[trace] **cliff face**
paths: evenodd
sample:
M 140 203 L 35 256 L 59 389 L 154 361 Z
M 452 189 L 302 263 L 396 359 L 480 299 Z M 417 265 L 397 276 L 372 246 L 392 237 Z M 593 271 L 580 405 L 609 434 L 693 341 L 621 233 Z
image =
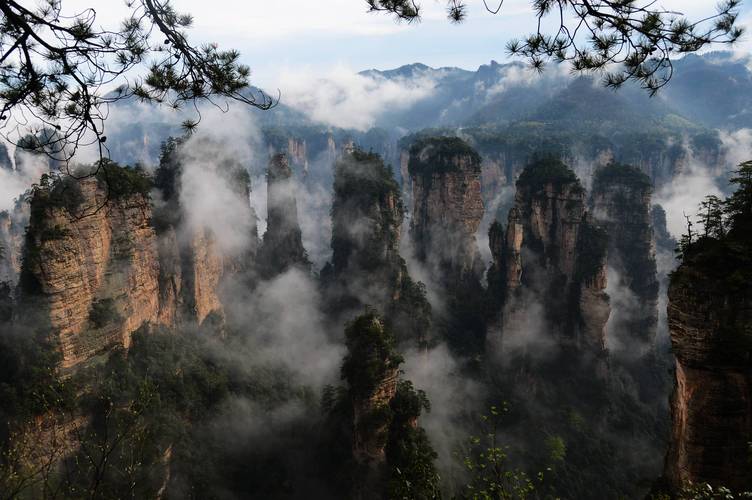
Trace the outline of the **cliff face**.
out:
M 101 182 L 89 177 L 76 186 L 73 181 L 50 189 L 40 188 L 35 192 L 31 201 L 31 218 L 27 232 L 24 265 L 21 274 L 21 300 L 47 312 L 53 333 L 57 337 L 62 353 L 62 368 L 69 368 L 115 345 L 129 346 L 131 334 L 143 324 L 159 321 L 159 267 L 156 235 L 151 223 L 152 210 L 147 196 L 137 191 L 113 198 L 105 205 L 107 194 Z M 76 191 L 80 192 L 64 200 L 60 198 Z M 71 214 L 86 214 L 82 218 Z
M 481 193 L 481 161 L 479 155 L 462 140 L 455 138 L 432 138 L 416 142 L 410 150 L 409 169 L 412 185 L 412 199 L 413 207 L 410 234 L 415 247 L 416 256 L 432 268 L 439 271 L 442 279 L 448 283 L 452 283 L 468 279 L 477 280 L 483 268 L 475 236 L 484 213 L 484 205 Z
M 616 311 L 612 331 L 620 336 L 621 343 L 628 345 L 630 350 L 645 351 L 654 343 L 658 317 L 657 305 L 659 289 L 651 211 L 651 200 L 652 184 L 650 179 L 637 168 L 624 165 L 610 164 L 596 171 L 593 184 L 591 203 L 593 214 L 600 225 L 606 229 L 609 235 L 608 265 L 618 274 L 621 282 L 636 299 L 623 306 L 624 311 Z
M 155 185 L 162 200 L 155 212 L 154 217 L 157 230 L 159 251 L 161 312 L 160 316 L 165 322 L 186 321 L 201 324 L 213 313 L 222 316 L 221 289 L 224 278 L 239 276 L 254 265 L 258 250 L 258 237 L 256 229 L 256 217 L 250 205 L 250 179 L 243 166 L 230 162 L 206 166 L 231 189 L 239 202 L 237 209 L 243 212 L 236 215 L 240 230 L 249 230 L 247 245 L 235 245 L 230 249 L 222 247 L 211 227 L 191 225 L 187 223 L 185 214 L 190 207 L 183 206 L 180 195 L 183 172 L 181 146 L 178 140 L 168 144 L 155 175 Z M 215 145 L 207 144 L 208 150 Z
M 515 206 L 510 212 L 505 236 L 502 244 L 499 236 L 492 238 L 492 251 L 495 264 L 489 273 L 489 283 L 496 282 L 501 285 L 491 293 L 501 293 L 493 302 L 506 302 L 502 335 L 512 335 L 519 326 L 520 316 L 530 305 L 531 300 L 542 305 L 548 330 L 554 332 L 558 342 L 569 345 L 585 346 L 596 352 L 603 352 L 605 343 L 605 328 L 610 312 L 609 299 L 606 293 L 606 253 L 604 232 L 595 225 L 585 210 L 585 192 L 573 172 L 559 161 L 543 160 L 527 167 L 518 180 Z
M 671 405 L 673 426 L 670 447 L 667 455 L 665 475 L 675 492 L 688 482 L 722 485 L 737 491 L 748 491 L 752 486 L 752 470 L 749 465 L 750 451 L 748 443 L 752 441 L 752 298 L 749 280 L 736 286 L 726 280 L 722 271 L 705 269 L 686 260 L 672 276 L 669 291 L 668 317 L 673 351 L 676 357 L 676 383 Z M 732 263 L 730 269 L 737 273 L 744 272 L 740 265 Z
M 302 242 L 302 233 L 298 222 L 297 205 L 295 194 L 295 185 L 286 155 L 275 155 L 270 162 L 267 174 L 267 230 L 263 238 L 263 243 L 260 249 L 257 268 L 262 276 L 270 276 L 279 274 L 293 267 L 299 267 L 310 271 L 311 266 Z
M 183 322 L 202 324 L 212 313 L 222 315 L 220 292 L 224 277 L 244 269 L 249 263 L 249 254 L 229 255 L 220 248 L 214 234 L 208 229 L 188 230 L 180 225 L 181 211 L 174 184 L 170 196 L 155 209 L 151 199 L 152 181 L 139 171 L 110 164 L 99 175 L 78 181 L 71 178 L 52 179 L 45 177 L 31 197 L 30 216 L 23 249 L 23 265 L 20 272 L 18 300 L 20 309 L 41 315 L 49 324 L 62 352 L 61 368 L 70 368 L 118 345 L 128 347 L 133 333 L 145 324 L 159 324 L 171 327 Z M 247 185 L 243 189 L 247 198 Z
M 406 264 L 399 251 L 402 225 L 404 214 L 398 186 L 391 172 L 378 155 L 355 150 L 343 155 L 335 165 L 334 199 L 332 210 L 332 262 L 322 270 L 322 279 L 328 291 L 333 307 L 341 312 L 359 310 L 366 304 L 376 307 L 384 313 L 401 341 L 410 339 L 422 343 L 426 341 L 430 311 L 422 286 L 411 279 Z
M 0 169 L 10 171 L 14 170 L 8 150 L 5 144 L 0 144 Z

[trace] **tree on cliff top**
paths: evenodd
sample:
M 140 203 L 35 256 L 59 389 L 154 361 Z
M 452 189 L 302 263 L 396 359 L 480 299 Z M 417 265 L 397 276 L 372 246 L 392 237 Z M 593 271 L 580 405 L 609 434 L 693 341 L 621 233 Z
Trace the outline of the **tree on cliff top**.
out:
M 94 7 L 70 16 L 63 12 L 60 0 L 44 0 L 40 2 L 25 2 L 21 0 L 3 0 L 0 4 L 0 132 L 9 141 L 31 129 L 37 137 L 46 137 L 37 148 L 60 161 L 69 161 L 81 145 L 97 145 L 101 157 L 106 157 L 104 127 L 109 105 L 132 96 L 146 102 L 166 104 L 175 109 L 187 104 L 195 107 L 200 100 L 214 103 L 217 97 L 268 110 L 274 103 L 266 94 L 249 90 L 249 68 L 239 63 L 239 53 L 234 50 L 220 50 L 215 43 L 196 47 L 189 42 L 185 30 L 192 25 L 192 16 L 175 11 L 169 0 L 126 0 L 131 12 L 118 28 L 108 29 L 98 26 Z M 182 125 L 189 130 L 196 126 L 197 121 L 188 120 Z M 55 131 L 40 136 L 39 130 Z
M 736 190 L 724 200 L 709 196 L 700 204 L 699 220 L 706 226 L 703 235 L 692 231 L 692 219 L 687 216 L 688 234 L 683 235 L 677 249 L 677 256 L 686 266 L 681 266 L 672 276 L 672 280 L 679 279 L 686 273 L 681 273 L 684 267 L 691 268 L 695 273 L 701 272 L 708 276 L 712 276 L 715 282 L 722 283 L 725 291 L 746 290 L 752 278 L 752 161 L 741 163 L 729 181 L 736 186 Z
M 730 219 L 732 227 L 738 227 L 740 231 L 745 231 L 746 235 L 752 225 L 752 161 L 747 161 L 740 164 L 730 181 L 737 186 L 737 190 L 726 200 L 726 211 Z
M 561 62 L 568 61 L 575 72 L 600 72 L 603 76 L 603 84 L 615 88 L 630 80 L 636 81 L 653 95 L 670 80 L 673 70 L 672 59 L 681 54 L 694 52 L 714 44 L 731 44 L 738 40 L 744 30 L 736 25 L 740 0 L 722 0 L 715 13 L 703 19 L 691 21 L 680 13 L 667 10 L 652 0 L 530 0 L 538 22 L 536 32 L 521 40 L 511 40 L 507 45 L 508 53 L 526 58 L 534 69 L 542 70 L 547 61 Z M 397 19 L 412 22 L 420 19 L 421 5 L 417 0 L 366 0 L 371 11 L 381 11 L 393 14 Z M 448 16 L 452 22 L 462 22 L 467 16 L 466 0 L 446 0 Z M 495 15 L 502 10 L 503 0 L 483 1 L 485 8 Z M 559 27 L 548 34 L 541 26 L 546 17 L 558 18 Z

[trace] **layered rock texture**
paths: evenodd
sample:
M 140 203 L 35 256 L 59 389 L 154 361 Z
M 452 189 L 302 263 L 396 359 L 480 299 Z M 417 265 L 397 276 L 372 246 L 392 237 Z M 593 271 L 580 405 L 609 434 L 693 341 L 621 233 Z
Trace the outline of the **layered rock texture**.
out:
M 137 188 L 108 197 L 106 186 L 98 178 L 88 178 L 78 183 L 72 180 L 38 188 L 31 199 L 31 216 L 26 236 L 24 265 L 21 272 L 20 291 L 22 304 L 46 311 L 52 330 L 62 352 L 62 368 L 69 368 L 115 345 L 129 346 L 131 334 L 143 324 L 159 321 L 159 266 L 156 233 L 151 224 L 152 211 L 147 192 Z
M 585 209 L 585 191 L 572 171 L 558 160 L 540 160 L 528 166 L 518 179 L 515 206 L 510 212 L 505 234 L 497 222 L 491 229 L 491 247 L 494 261 L 488 277 L 491 292 L 498 295 L 492 299 L 496 304 L 504 303 L 503 336 L 513 339 L 521 328 L 529 329 L 529 321 L 522 318 L 540 306 L 546 330 L 561 345 L 602 353 L 605 345 L 605 328 L 610 312 L 609 299 L 606 293 L 606 233 L 594 223 Z
M 624 298 L 614 304 L 614 314 L 610 327 L 611 332 L 619 337 L 618 342 L 634 352 L 648 350 L 654 343 L 658 317 L 658 298 L 659 290 L 651 209 L 652 182 L 649 177 L 634 167 L 612 163 L 597 170 L 594 176 L 591 199 L 591 209 L 595 219 L 608 233 L 608 264 L 618 281 L 611 286 L 623 289 Z
M 45 176 L 31 196 L 29 221 L 23 248 L 23 259 L 18 288 L 19 318 L 33 312 L 35 318 L 49 323 L 54 338 L 62 353 L 61 368 L 68 369 L 116 346 L 129 347 L 131 335 L 146 323 L 171 327 L 184 323 L 200 324 L 213 316 L 222 316 L 221 288 L 224 277 L 244 269 L 252 258 L 247 252 L 240 255 L 223 251 L 210 228 L 188 228 L 181 224 L 182 210 L 178 196 L 179 174 L 167 154 L 157 175 L 159 191 L 165 201 L 154 208 L 152 180 L 139 170 L 108 164 L 96 175 L 79 181 L 69 178 L 54 179 Z M 244 198 L 248 199 L 248 185 L 240 183 Z M 3 235 L 14 233 L 5 229 Z
M 441 137 L 419 140 L 411 148 L 408 168 L 412 184 L 412 215 L 410 227 L 410 234 L 416 257 L 438 272 L 445 284 L 455 284 L 463 281 L 479 279 L 484 266 L 481 260 L 475 236 L 484 214 L 484 205 L 481 193 L 481 160 L 479 155 L 461 139 Z
M 302 241 L 302 234 L 298 220 L 297 205 L 295 194 L 296 185 L 286 155 L 278 154 L 271 158 L 267 173 L 267 230 L 264 235 L 262 245 L 259 251 L 257 266 L 260 274 L 267 277 L 282 273 L 290 268 L 297 267 L 310 272 L 311 265 Z
M 672 437 L 666 461 L 665 475 L 673 491 L 678 491 L 689 482 L 724 486 L 738 492 L 752 490 L 752 468 L 750 464 L 750 443 L 752 439 L 752 297 L 752 259 L 752 245 L 748 232 L 752 225 L 748 225 L 736 234 L 721 241 L 705 238 L 684 252 L 684 263 L 672 274 L 669 290 L 668 320 L 673 350 L 676 357 L 675 388 L 671 403 L 672 419 Z
M 412 340 L 422 344 L 426 342 L 430 318 L 430 308 L 422 285 L 412 280 L 399 250 L 404 211 L 398 186 L 391 171 L 378 155 L 354 149 L 341 157 L 335 165 L 334 199 L 332 209 L 332 260 L 322 271 L 322 278 L 334 310 L 347 314 L 362 310 L 364 305 L 374 306 L 384 313 L 400 341 Z

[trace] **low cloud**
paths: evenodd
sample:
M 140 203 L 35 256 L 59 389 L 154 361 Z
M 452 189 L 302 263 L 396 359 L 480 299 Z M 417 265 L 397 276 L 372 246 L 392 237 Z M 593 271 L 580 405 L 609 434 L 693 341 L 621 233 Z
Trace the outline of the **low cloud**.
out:
M 249 116 L 241 111 L 224 113 L 217 111 L 205 116 L 198 133 L 190 138 L 179 151 L 182 168 L 180 199 L 185 216 L 186 228 L 190 234 L 207 229 L 213 233 L 220 248 L 227 254 L 236 254 L 250 246 L 254 221 L 249 206 L 249 201 L 237 180 L 223 173 L 223 168 L 227 166 L 239 169 L 249 169 L 254 156 L 254 138 L 260 134 Z
M 271 280 L 260 283 L 250 295 L 244 293 L 242 286 L 227 290 L 224 301 L 227 312 L 233 324 L 249 326 L 240 333 L 245 345 L 242 353 L 227 353 L 238 356 L 231 364 L 238 366 L 251 366 L 255 365 L 284 366 L 295 378 L 296 383 L 308 386 L 320 391 L 324 385 L 338 382 L 339 368 L 346 348 L 335 338 L 330 338 L 329 329 L 321 307 L 322 303 L 317 283 L 309 275 L 298 269 L 292 269 Z
M 16 156 L 24 166 L 21 170 L 7 170 L 0 167 L 0 211 L 4 211 L 13 209 L 16 199 L 30 188 L 32 184 L 40 182 L 41 175 L 49 171 L 49 165 L 46 157 L 23 152 L 18 152 Z M 13 152 L 11 148 L 11 157 Z
M 654 197 L 654 201 L 662 206 L 666 211 L 668 231 L 677 239 L 687 231 L 685 215 L 690 216 L 695 222 L 695 216 L 700 202 L 708 195 L 722 196 L 722 192 L 717 183 L 718 179 L 718 173 L 714 172 L 703 165 L 690 161 L 687 167 L 671 181 L 658 190 Z
M 437 82 L 429 77 L 387 79 L 375 76 L 367 76 L 359 74 L 346 67 L 336 67 L 321 77 L 305 70 L 285 70 L 279 75 L 278 86 L 284 90 L 283 103 L 301 110 L 313 120 L 333 126 L 364 131 L 372 127 L 382 114 L 408 108 L 417 102 L 432 95 Z
M 470 427 L 478 418 L 478 409 L 483 407 L 484 390 L 481 384 L 462 373 L 461 366 L 444 343 L 430 350 L 415 350 L 405 353 L 404 377 L 412 381 L 416 389 L 420 389 L 425 391 L 431 403 L 431 411 L 421 416 L 420 423 L 425 429 L 438 456 L 438 465 L 441 473 L 445 480 L 462 473 L 455 453 L 470 437 Z

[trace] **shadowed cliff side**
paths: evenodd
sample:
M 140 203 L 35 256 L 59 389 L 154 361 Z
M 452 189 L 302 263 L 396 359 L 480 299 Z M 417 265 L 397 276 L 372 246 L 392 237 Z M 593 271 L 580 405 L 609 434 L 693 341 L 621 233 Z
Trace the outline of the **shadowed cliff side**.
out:
M 700 216 L 704 226 L 703 233 L 685 235 L 680 245 L 682 263 L 671 276 L 668 311 L 669 327 L 673 349 L 676 357 L 675 388 L 671 402 L 673 423 L 670 448 L 667 455 L 665 473 L 670 489 L 675 493 L 689 483 L 708 483 L 714 487 L 725 486 L 737 492 L 752 490 L 752 470 L 750 466 L 752 434 L 752 162 L 741 165 L 731 180 L 739 189 L 725 201 L 709 196 L 702 205 Z
M 437 328 L 455 351 L 464 355 L 472 356 L 482 352 L 485 335 L 485 295 L 481 282 L 484 267 L 477 244 L 476 235 L 484 213 L 484 205 L 481 193 L 481 157 L 462 139 L 447 137 L 428 137 L 415 142 L 410 149 L 408 167 L 412 188 L 412 210 L 410 222 L 410 240 L 415 257 L 434 278 L 438 294 L 447 306 L 436 314 Z
M 574 173 L 559 160 L 541 159 L 529 165 L 518 178 L 515 205 L 510 211 L 505 236 L 498 221 L 490 229 L 493 263 L 488 275 L 490 300 L 499 310 L 501 326 L 490 340 L 495 351 L 512 357 L 525 356 L 528 349 L 537 350 L 536 341 L 530 337 L 531 321 L 539 323 L 540 341 L 554 348 L 605 358 L 605 326 L 610 314 L 609 299 L 606 293 L 606 233 L 594 223 L 585 209 L 585 191 Z
M 323 406 L 328 415 L 328 430 L 333 447 L 348 445 L 344 441 L 349 439 L 350 456 L 341 456 L 340 470 L 348 470 L 350 498 L 369 500 L 401 498 L 436 498 L 439 494 L 439 478 L 434 463 L 436 455 L 424 431 L 417 423 L 421 413 L 431 409 L 424 391 L 414 389 L 411 382 L 400 379 L 400 369 L 403 359 L 396 349 L 396 339 L 382 318 L 370 309 L 347 324 L 345 331 L 347 353 L 342 364 L 341 376 L 348 386 L 337 388 L 329 387 L 324 391 Z
M 333 314 L 350 316 L 368 304 L 381 311 L 396 334 L 398 341 L 424 346 L 429 342 L 429 330 L 431 319 L 431 308 L 425 296 L 425 287 L 410 277 L 406 264 L 399 251 L 404 210 L 399 189 L 392 172 L 378 155 L 356 150 L 345 152 L 335 165 L 334 196 L 332 211 L 332 262 L 327 264 L 321 272 L 322 284 Z
M 595 219 L 607 230 L 609 238 L 608 263 L 618 281 L 612 287 L 625 287 L 636 300 L 623 299 L 624 304 L 616 304 L 610 330 L 618 337 L 618 348 L 629 352 L 636 357 L 646 353 L 654 346 L 658 316 L 657 306 L 659 289 L 651 211 L 651 201 L 652 183 L 649 177 L 634 167 L 612 163 L 597 170 L 594 177 L 591 200 L 591 206 Z
M 298 267 L 308 272 L 312 268 L 302 241 L 302 234 L 298 220 L 297 205 L 295 194 L 295 183 L 286 154 L 277 154 L 271 158 L 267 172 L 267 229 L 263 237 L 263 242 L 260 248 L 257 263 L 257 268 L 260 275 L 267 278 L 280 274 L 293 267 Z

